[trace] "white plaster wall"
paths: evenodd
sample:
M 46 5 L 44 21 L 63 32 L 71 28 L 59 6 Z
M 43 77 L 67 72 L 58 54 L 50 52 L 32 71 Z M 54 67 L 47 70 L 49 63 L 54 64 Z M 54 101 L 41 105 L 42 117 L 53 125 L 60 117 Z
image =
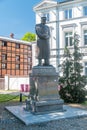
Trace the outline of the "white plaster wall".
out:
M 75 18 L 83 16 L 82 15 L 82 6 L 81 5 L 77 5 L 75 4 L 73 8 L 73 17 Z
M 56 48 L 56 23 L 53 22 L 53 23 L 48 24 L 48 25 L 50 28 L 50 35 L 51 33 L 50 40 L 50 48 L 52 49 Z
M 50 21 L 56 21 L 56 14 L 57 16 L 56 11 L 53 7 L 53 9 L 50 9 L 49 13 L 50 11 Z
M 87 28 L 87 17 L 84 17 L 83 14 L 83 6 L 86 6 L 87 4 L 87 0 L 77 0 L 72 2 L 67 2 L 60 4 L 62 5 L 55 6 L 55 8 L 52 7 L 52 8 L 41 9 L 37 11 L 36 12 L 36 22 L 40 22 L 40 13 L 42 12 L 49 11 L 50 13 L 50 20 L 48 24 L 52 29 L 53 27 L 53 30 L 51 32 L 51 40 L 50 38 L 51 42 L 50 43 L 51 49 L 57 49 L 58 47 L 61 48 L 60 49 L 65 47 L 64 44 L 65 46 L 64 40 L 65 42 L 64 37 L 64 32 L 69 31 L 69 30 L 73 32 L 74 35 L 75 31 L 77 33 L 80 35 L 80 46 L 83 46 L 83 33 L 82 35 L 83 31 L 81 31 L 85 28 Z M 65 20 L 64 17 L 64 10 L 72 8 L 73 14 L 72 13 L 73 18 L 71 19 L 69 19 Z M 52 64 L 56 66 L 58 61 L 56 58 L 56 57 L 52 58 L 49 60 L 53 63 Z M 55 51 L 50 53 L 53 55 L 57 54 L 55 52 Z M 57 45 L 59 44 L 59 46 Z
M 60 42 L 60 48 L 63 48 L 64 46 L 64 32 L 71 31 L 74 33 L 72 34 L 76 33 L 79 34 L 80 38 L 80 42 L 79 45 L 81 46 L 85 45 L 83 43 L 83 36 L 82 38 L 83 34 L 83 30 L 86 29 L 87 29 L 87 18 L 77 18 L 79 19 L 75 19 L 64 21 L 60 21 L 59 27 L 60 33 L 59 32 Z M 67 26 L 70 25 L 72 26 Z M 74 25 L 75 23 L 75 27 Z
M 36 51 L 37 41 L 36 43 L 32 43 L 32 67 L 36 65 L 37 64 L 36 61 Z
M 41 14 L 42 13 L 38 12 L 36 14 L 36 24 L 40 23 L 41 21 Z
M 29 77 L 28 76 L 20 77 L 16 76 L 12 77 L 14 76 L 8 76 L 10 75 L 7 76 L 6 74 L 5 79 L 5 90 L 21 90 L 21 86 L 20 88 L 21 84 L 27 85 L 26 84 L 30 85 L 29 84 Z

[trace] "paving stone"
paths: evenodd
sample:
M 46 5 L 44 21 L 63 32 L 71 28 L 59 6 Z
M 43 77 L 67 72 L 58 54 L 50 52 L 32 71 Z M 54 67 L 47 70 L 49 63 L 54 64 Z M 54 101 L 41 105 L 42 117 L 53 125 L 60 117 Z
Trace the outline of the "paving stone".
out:
M 87 116 L 87 111 L 85 110 L 83 110 L 79 108 L 74 108 L 67 105 L 64 105 L 64 110 L 66 111 L 61 112 L 59 112 L 55 111 L 57 112 L 52 112 L 44 114 L 34 115 L 33 114 L 29 112 L 24 110 L 25 106 L 23 104 L 22 106 L 20 105 L 18 106 L 7 106 L 6 109 L 14 115 L 24 123 L 26 124 L 24 125 L 28 125 L 37 124 L 44 123 L 52 121 L 54 121 L 62 119 L 71 118 L 83 116 Z

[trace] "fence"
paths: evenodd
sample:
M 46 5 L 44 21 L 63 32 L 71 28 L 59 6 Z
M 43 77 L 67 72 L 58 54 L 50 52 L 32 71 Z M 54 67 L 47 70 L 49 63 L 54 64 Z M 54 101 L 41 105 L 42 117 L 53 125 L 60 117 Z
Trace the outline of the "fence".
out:
M 0 90 L 4 90 L 5 88 L 5 79 L 4 78 L 0 78 Z

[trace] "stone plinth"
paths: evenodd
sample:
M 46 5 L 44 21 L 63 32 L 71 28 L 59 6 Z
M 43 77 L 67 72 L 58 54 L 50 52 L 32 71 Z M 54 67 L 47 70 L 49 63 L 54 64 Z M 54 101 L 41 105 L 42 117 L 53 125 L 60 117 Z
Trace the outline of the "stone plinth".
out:
M 52 66 L 36 66 L 32 68 L 32 75 L 38 76 L 42 76 L 40 75 L 44 76 L 48 75 L 46 76 L 52 75 L 56 75 L 54 74 L 58 75 L 56 72 L 55 68 Z
M 34 103 L 33 110 L 35 111 L 31 111 L 35 114 L 38 114 L 51 112 L 58 111 L 64 111 L 63 108 L 63 100 L 59 99 L 54 99 L 56 100 L 43 101 L 39 101 Z
M 30 93 L 31 101 L 30 105 L 31 105 L 32 112 L 36 113 L 43 112 L 52 111 L 59 110 L 59 111 L 61 110 L 62 112 L 63 108 L 63 100 L 61 100 L 58 92 L 58 74 L 53 66 L 35 66 L 34 68 L 33 66 L 32 72 L 30 76 L 30 87 L 31 85 Z

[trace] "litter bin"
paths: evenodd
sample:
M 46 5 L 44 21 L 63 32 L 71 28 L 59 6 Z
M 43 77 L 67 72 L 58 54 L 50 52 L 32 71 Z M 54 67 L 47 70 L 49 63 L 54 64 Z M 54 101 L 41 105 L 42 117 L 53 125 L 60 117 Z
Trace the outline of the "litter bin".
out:
M 25 92 L 29 92 L 30 89 L 29 84 L 25 84 Z
M 21 90 L 19 91 L 24 92 L 24 84 L 21 84 L 20 88 Z

